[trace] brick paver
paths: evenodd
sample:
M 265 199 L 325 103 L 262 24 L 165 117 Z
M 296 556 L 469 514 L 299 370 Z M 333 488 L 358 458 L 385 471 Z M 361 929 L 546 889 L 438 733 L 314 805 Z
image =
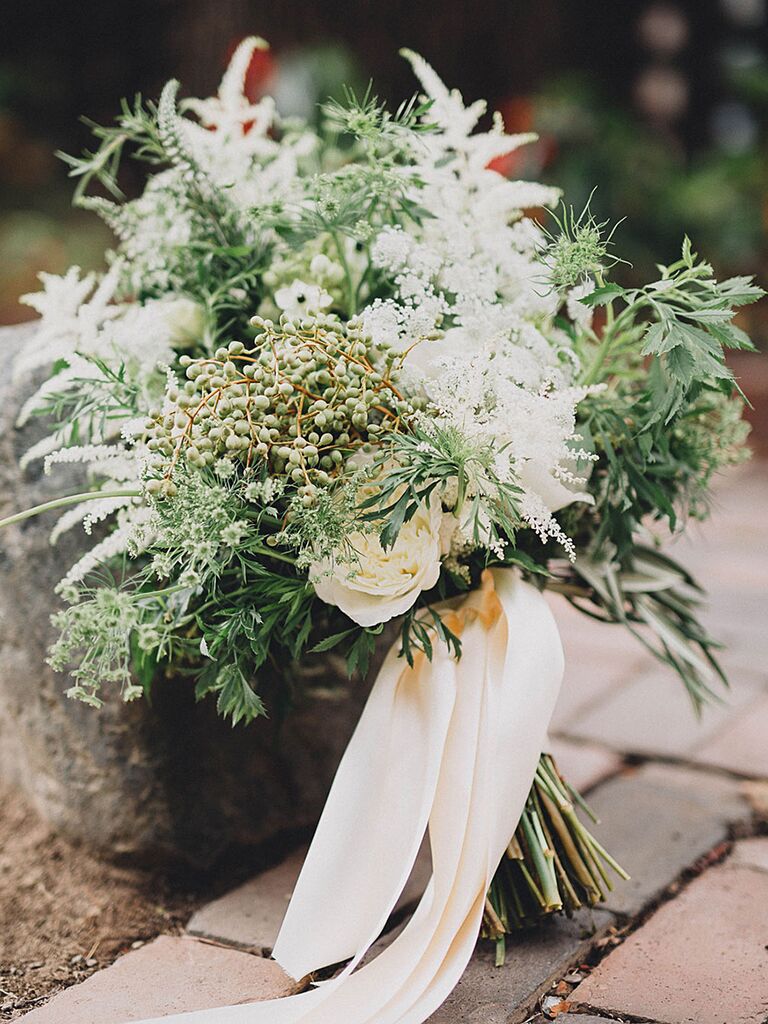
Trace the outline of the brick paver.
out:
M 80 984 L 64 990 L 42 1007 L 24 1016 L 25 1024 L 121 1024 L 157 1016 L 280 997 L 295 991 L 295 984 L 276 963 L 250 954 L 184 937 L 161 936 L 142 948 L 122 956 L 110 967 L 95 974 Z
M 569 605 L 561 595 L 551 595 L 548 599 L 560 631 L 565 657 L 565 671 L 561 689 L 551 726 L 553 733 L 561 732 L 577 715 L 602 702 L 609 694 L 639 673 L 652 659 L 622 626 L 598 623 Z
M 269 952 L 273 946 L 307 849 L 301 848 L 290 855 L 282 862 L 201 908 L 192 916 L 187 929 L 191 934 L 221 941 L 260 953 Z
M 556 1016 L 558 1024 L 620 1024 L 615 1017 L 611 1019 L 590 1014 L 584 1015 L 567 1013 Z M 542 1024 L 546 1018 L 541 1017 Z M 539 1024 L 539 1019 L 533 1024 Z
M 618 881 L 606 901 L 607 908 L 615 912 L 630 915 L 638 912 L 657 897 L 684 870 L 726 838 L 729 824 L 748 821 L 751 810 L 738 781 L 677 766 L 649 764 L 609 780 L 590 795 L 589 804 L 601 822 L 594 830 L 601 843 L 611 852 L 632 877 L 628 882 Z
M 613 951 L 572 994 L 571 998 L 593 1010 L 672 1024 L 764 1024 L 768 1009 L 768 874 L 728 863 L 711 868 L 689 885 L 678 897 L 661 907 L 648 922 Z

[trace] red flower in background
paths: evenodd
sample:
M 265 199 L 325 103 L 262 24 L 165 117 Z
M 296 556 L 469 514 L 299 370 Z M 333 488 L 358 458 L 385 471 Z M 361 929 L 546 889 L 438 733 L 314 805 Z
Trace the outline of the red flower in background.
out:
M 536 174 L 555 159 L 557 151 L 556 139 L 552 136 L 547 136 L 530 145 L 520 148 L 492 159 L 487 165 L 487 169 L 495 171 L 503 176 L 511 179 L 530 175 L 533 169 Z M 507 132 L 514 134 L 536 131 L 536 109 L 534 100 L 526 96 L 505 98 L 497 107 L 502 116 Z

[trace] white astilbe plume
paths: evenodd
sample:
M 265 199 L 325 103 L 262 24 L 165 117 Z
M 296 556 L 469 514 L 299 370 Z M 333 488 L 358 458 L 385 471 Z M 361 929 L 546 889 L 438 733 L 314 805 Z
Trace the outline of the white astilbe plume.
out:
M 142 446 L 128 448 L 118 445 L 101 445 L 65 446 L 45 457 L 44 470 L 48 474 L 54 466 L 79 464 L 87 467 L 90 478 L 101 480 L 100 489 L 106 492 L 114 490 L 133 490 L 138 497 L 142 491 L 142 476 L 146 451 Z M 56 543 L 62 534 L 80 523 L 89 535 L 94 525 L 119 512 L 122 525 L 143 521 L 143 505 L 137 504 L 138 498 L 129 494 L 117 497 L 94 498 L 75 505 L 60 516 L 50 535 L 51 544 Z
M 222 78 L 216 97 L 205 99 L 188 99 L 183 106 L 194 113 L 205 128 L 226 131 L 237 130 L 242 136 L 244 124 L 252 125 L 259 134 L 265 134 L 271 125 L 274 112 L 274 102 L 270 99 L 253 104 L 249 102 L 244 93 L 247 73 L 254 53 L 257 49 L 267 50 L 270 46 L 260 37 L 250 36 L 246 38 L 238 45 Z
M 90 535 L 93 525 L 106 519 L 117 511 L 130 505 L 133 499 L 128 497 L 120 498 L 105 498 L 86 501 L 72 507 L 59 517 L 50 535 L 50 543 L 55 544 L 64 533 L 78 525 L 82 525 L 86 533 Z
M 54 464 L 86 464 L 90 465 L 97 463 L 102 466 L 116 459 L 124 459 L 124 453 L 119 447 L 103 444 L 90 444 L 92 445 L 73 446 L 61 448 L 47 456 L 44 461 L 44 471 L 47 475 Z
M 79 378 L 92 373 L 92 366 L 88 361 L 75 353 L 70 353 L 65 357 L 69 360 L 69 364 L 53 376 L 46 379 L 34 393 L 24 402 L 17 416 L 16 425 L 20 427 L 26 424 L 32 415 L 44 407 L 48 399 L 55 395 L 69 390 Z M 59 358 L 65 358 L 62 354 Z
M 66 443 L 67 428 L 63 428 L 42 438 L 28 449 L 20 458 L 19 463 L 21 469 L 25 470 L 35 462 L 46 457 L 60 448 Z
M 292 190 L 298 176 L 298 161 L 312 153 L 318 143 L 317 135 L 307 128 L 283 132 L 279 142 L 273 136 L 280 123 L 273 98 L 266 95 L 254 104 L 245 95 L 246 74 L 255 50 L 268 48 L 268 44 L 260 37 L 248 37 L 239 44 L 221 81 L 217 96 L 206 99 L 187 99 L 181 108 L 196 115 L 200 123 L 181 117 L 177 123 L 191 154 L 210 180 L 226 190 L 226 194 L 237 208 L 247 211 L 260 204 L 273 201 Z
M 523 216 L 526 209 L 557 204 L 560 190 L 527 181 L 510 182 L 487 166 L 492 158 L 511 151 L 534 138 L 529 135 L 507 136 L 498 115 L 490 132 L 472 134 L 485 104 L 473 104 L 466 109 L 458 91 L 449 91 L 422 58 L 405 51 L 432 104 L 428 116 L 439 129 L 423 135 L 419 175 L 423 185 L 414 190 L 414 200 L 430 214 L 407 231 L 397 227 L 385 227 L 372 242 L 372 262 L 389 276 L 395 287 L 395 298 L 375 302 L 363 312 L 364 323 L 375 341 L 409 350 L 419 339 L 447 326 L 467 328 L 467 338 L 482 339 L 510 337 L 525 322 L 553 318 L 559 300 L 542 286 L 542 269 L 537 257 L 545 239 L 539 226 Z
M 100 566 L 118 556 L 130 553 L 132 557 L 147 547 L 151 537 L 143 530 L 149 522 L 152 511 L 145 505 L 130 510 L 130 516 L 118 512 L 118 524 L 110 535 L 95 545 L 74 564 L 58 585 L 58 589 L 62 590 L 78 583 Z
M 446 147 L 458 148 L 463 146 L 488 107 L 484 100 L 475 101 L 471 106 L 465 107 L 462 96 L 457 89 L 449 90 L 429 64 L 421 56 L 406 48 L 401 50 L 401 55 L 409 61 L 426 94 L 434 102 L 428 115 L 440 128 Z
M 80 267 L 71 267 L 64 276 L 43 273 L 38 276 L 44 288 L 40 292 L 24 294 L 20 300 L 35 309 L 41 316 L 34 336 L 14 362 L 14 379 L 18 380 L 31 371 L 63 359 L 69 362 L 75 352 L 88 353 L 93 348 L 98 349 L 97 337 L 100 327 L 110 318 L 118 314 L 118 309 L 111 304 L 118 282 L 121 266 L 117 260 L 97 284 L 97 276 L 91 273 L 80 279 Z

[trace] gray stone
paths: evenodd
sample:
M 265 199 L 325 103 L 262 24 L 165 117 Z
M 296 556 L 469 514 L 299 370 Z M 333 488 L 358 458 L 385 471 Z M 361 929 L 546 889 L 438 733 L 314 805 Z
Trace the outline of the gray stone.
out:
M 311 669 L 324 684 L 325 698 L 306 699 L 282 725 L 278 717 L 235 729 L 218 719 L 211 700 L 195 704 L 190 681 L 177 678 L 157 683 L 152 704 L 140 701 L 125 705 L 116 693 L 105 692 L 106 705 L 98 712 L 65 697 L 66 677 L 51 672 L 44 660 L 53 634 L 48 617 L 58 604 L 52 590 L 88 541 L 78 529 L 52 549 L 48 539 L 55 512 L 5 529 L 0 535 L 0 776 L 22 787 L 45 819 L 62 832 L 110 854 L 180 859 L 205 866 L 231 844 L 262 844 L 283 833 L 289 838 L 309 829 L 317 819 L 342 752 L 359 715 L 366 687 L 350 687 L 333 658 L 319 659 Z M 17 459 L 44 431 L 39 420 L 19 431 L 15 426 L 18 409 L 34 384 L 13 385 L 9 372 L 14 356 L 31 338 L 31 328 L 0 328 L 0 517 L 69 492 L 74 494 L 83 482 L 62 467 L 46 478 L 37 464 L 22 474 Z M 326 695 L 333 683 L 349 696 L 333 702 Z M 269 703 L 275 692 L 268 679 L 258 679 Z
M 620 752 L 654 756 L 685 758 L 698 746 L 729 723 L 763 691 L 762 679 L 745 669 L 739 668 L 731 672 L 731 687 L 727 690 L 721 687 L 722 703 L 706 705 L 698 718 L 681 682 L 672 670 L 661 666 L 655 666 L 604 697 L 598 703 L 563 726 L 566 735 L 585 741 L 600 742 Z
M 560 1014 L 557 1018 L 558 1024 L 621 1024 L 619 1017 L 607 1018 L 591 1015 L 572 1014 L 568 1013 L 564 1015 Z M 538 1022 L 533 1023 L 538 1024 Z
M 196 911 L 186 928 L 190 934 L 201 936 L 269 955 L 274 944 L 307 850 L 303 847 L 292 854 L 277 866 L 259 875 Z M 431 873 L 431 860 L 428 844 L 424 843 L 413 870 L 393 913 L 393 919 L 397 920 L 405 910 L 413 907 L 424 892 Z M 329 894 L 329 916 L 333 913 L 334 894 Z
M 738 782 L 685 768 L 651 764 L 615 777 L 590 793 L 589 804 L 602 823 L 592 831 L 632 877 L 627 883 L 618 879 L 606 902 L 607 909 L 632 916 L 652 901 L 689 866 L 728 837 L 728 825 L 750 819 L 751 811 Z
M 581 912 L 572 920 L 556 919 L 534 930 L 522 933 L 518 939 L 508 937 L 505 965 L 498 968 L 494 966 L 494 946 L 481 940 L 461 980 L 447 1000 L 429 1019 L 430 1024 L 516 1024 L 526 1019 L 535 1008 L 538 999 L 576 963 L 580 961 L 598 938 L 605 934 L 614 921 L 613 916 L 603 911 Z
M 585 794 L 607 777 L 619 771 L 623 763 L 621 757 L 614 751 L 590 744 L 576 743 L 555 735 L 550 737 L 549 749 L 562 775 L 578 792 Z

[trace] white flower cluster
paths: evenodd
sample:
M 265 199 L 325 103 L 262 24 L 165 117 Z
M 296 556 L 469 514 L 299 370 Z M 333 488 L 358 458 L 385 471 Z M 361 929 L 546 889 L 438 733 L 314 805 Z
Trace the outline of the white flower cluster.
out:
M 558 202 L 558 190 L 526 181 L 510 182 L 486 166 L 493 157 L 508 153 L 532 137 L 506 135 L 498 117 L 491 132 L 472 134 L 486 107 L 477 103 L 466 109 L 458 92 L 449 91 L 419 56 L 408 56 L 432 104 L 430 115 L 439 129 L 425 136 L 419 173 L 425 184 L 418 192 L 418 203 L 430 213 L 418 228 L 387 227 L 377 235 L 372 248 L 373 263 L 390 273 L 395 285 L 395 297 L 371 303 L 362 316 L 374 339 L 398 347 L 415 382 L 422 385 L 443 419 L 478 441 L 495 441 L 499 449 L 500 479 L 519 482 L 525 490 L 522 509 L 528 523 L 543 539 L 552 536 L 572 550 L 552 514 L 570 501 L 586 499 L 572 486 L 579 482 L 572 469 L 579 440 L 575 432 L 575 410 L 587 391 L 571 386 L 575 368 L 569 339 L 552 324 L 560 299 L 545 284 L 537 254 L 544 244 L 541 229 L 524 211 Z M 574 318 L 589 311 L 577 301 L 583 290 L 573 296 L 568 308 Z
M 239 46 L 214 98 L 175 103 L 175 82 L 166 87 L 157 109 L 156 140 L 171 165 L 151 177 L 142 196 L 121 206 L 97 199 L 89 203 L 110 223 L 120 242 L 106 274 L 42 275 L 43 291 L 23 298 L 42 316 L 36 338 L 17 363 L 19 374 L 56 362 L 57 370 L 23 406 L 21 423 L 36 409 L 69 403 L 82 414 L 81 392 L 95 403 L 94 365 L 106 366 L 110 375 L 100 421 L 91 417 L 88 441 L 73 448 L 67 422 L 33 448 L 25 459 L 45 458 L 46 466 L 79 461 L 103 484 L 104 497 L 68 509 L 53 536 L 81 521 L 91 528 L 114 514 L 117 528 L 73 569 L 66 582 L 77 582 L 102 559 L 149 543 L 147 507 L 141 496 L 157 445 L 146 432 L 159 421 L 171 423 L 173 466 L 192 430 L 196 361 L 208 359 L 214 398 L 204 414 L 250 469 L 256 369 L 235 363 L 253 337 L 246 325 L 251 312 L 276 319 L 292 338 L 314 320 L 344 329 L 356 319 L 381 363 L 369 367 L 373 385 L 382 384 L 384 352 L 396 352 L 404 392 L 396 409 L 382 412 L 399 423 L 416 400 L 434 420 L 495 454 L 494 479 L 521 488 L 520 514 L 537 535 L 573 549 L 552 514 L 570 502 L 591 500 L 579 490 L 588 461 L 575 428 L 577 406 L 588 391 L 574 385 L 577 369 L 569 336 L 554 325 L 563 298 L 546 286 L 540 255 L 546 239 L 529 211 L 558 203 L 559 190 L 530 182 L 507 180 L 488 164 L 532 139 L 529 135 L 508 136 L 498 115 L 489 132 L 475 132 L 485 104 L 465 105 L 416 54 L 406 54 L 430 102 L 427 131 L 381 121 L 401 143 L 394 159 L 379 162 L 336 150 L 306 125 L 282 121 L 269 96 L 252 103 L 244 94 L 249 63 L 263 41 L 251 37 Z M 455 522 L 447 545 L 441 521 L 449 503 L 407 522 L 393 551 L 385 551 L 369 533 L 360 533 L 362 565 L 333 580 L 320 573 L 317 593 L 355 615 L 340 592 L 365 594 L 365 624 L 382 621 L 374 607 L 378 591 L 388 594 L 388 615 L 407 609 L 419 591 L 436 583 L 442 559 L 472 545 Z M 264 391 L 264 422 L 257 425 L 263 448 L 273 443 L 281 396 L 305 385 L 296 366 L 278 394 Z M 346 369 L 339 363 L 313 385 L 328 394 L 307 393 L 308 409 L 335 400 L 334 381 Z M 585 325 L 590 312 L 578 301 L 592 285 L 587 282 L 571 290 L 566 311 L 575 323 Z M 247 500 L 283 500 L 280 491 L 250 477 L 243 492 Z M 243 465 L 227 455 L 213 467 L 221 478 L 237 476 Z M 246 527 L 236 523 L 226 542 L 238 546 Z M 429 561 L 402 547 L 412 535 Z M 375 139 L 375 109 L 360 112 Z M 387 197 L 400 196 L 383 216 L 373 213 Z M 235 272 L 217 268 L 253 253 Z M 504 543 L 489 536 L 488 546 L 501 557 Z M 367 180 L 371 183 L 371 203 L 359 202 Z M 153 479 L 151 493 L 174 493 Z M 230 378 L 243 393 L 225 395 Z M 313 359 L 309 347 L 295 358 Z M 353 405 L 366 397 L 349 393 Z

